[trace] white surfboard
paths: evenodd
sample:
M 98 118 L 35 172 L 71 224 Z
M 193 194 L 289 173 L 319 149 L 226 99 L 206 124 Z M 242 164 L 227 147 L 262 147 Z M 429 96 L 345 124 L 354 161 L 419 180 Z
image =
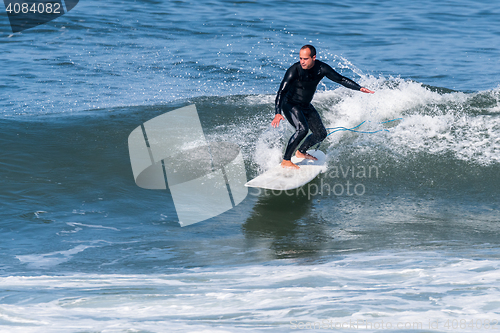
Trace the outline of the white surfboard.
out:
M 245 184 L 248 187 L 255 187 L 274 190 L 289 190 L 297 188 L 306 184 L 315 178 L 318 174 L 327 171 L 326 156 L 322 151 L 319 150 L 315 151 L 308 151 L 308 153 L 319 159 L 315 161 L 308 159 L 300 159 L 294 156 L 290 160 L 301 168 L 297 169 L 284 168 L 279 165 L 268 170 Z

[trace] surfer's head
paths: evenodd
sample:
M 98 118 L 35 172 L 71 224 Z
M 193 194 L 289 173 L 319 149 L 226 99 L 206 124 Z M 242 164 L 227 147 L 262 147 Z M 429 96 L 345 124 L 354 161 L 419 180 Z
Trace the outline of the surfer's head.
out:
M 300 50 L 299 57 L 300 55 L 300 63 L 302 68 L 305 69 L 309 69 L 313 67 L 315 62 L 316 56 L 316 49 L 311 45 L 304 45 Z

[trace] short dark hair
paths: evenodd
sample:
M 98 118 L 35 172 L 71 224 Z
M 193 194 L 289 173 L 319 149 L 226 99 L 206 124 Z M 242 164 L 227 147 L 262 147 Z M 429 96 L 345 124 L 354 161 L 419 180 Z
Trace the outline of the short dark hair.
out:
M 309 45 L 306 45 L 302 46 L 301 50 L 305 49 L 309 49 L 310 51 L 310 56 L 312 57 L 316 55 L 316 50 L 314 46 L 307 44 Z

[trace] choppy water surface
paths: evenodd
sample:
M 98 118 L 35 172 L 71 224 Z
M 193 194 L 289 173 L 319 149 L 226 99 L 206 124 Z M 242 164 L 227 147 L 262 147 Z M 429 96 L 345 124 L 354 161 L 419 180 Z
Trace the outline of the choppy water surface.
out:
M 144 1 L 131 3 L 82 1 L 68 14 L 40 27 L 12 35 L 5 13 L 0 18 L 0 41 L 3 61 L 0 70 L 0 164 L 0 233 L 0 331 L 11 332 L 258 332 L 287 332 L 301 328 L 376 331 L 470 331 L 500 329 L 499 260 L 500 117 L 498 4 L 465 1 L 450 3 L 367 2 L 348 5 L 338 2 L 268 1 Z M 158 115 L 189 104 L 196 104 L 207 140 L 236 142 L 243 151 L 248 180 L 278 162 L 292 127 L 271 128 L 275 94 L 286 68 L 296 61 L 299 47 L 307 42 L 317 46 L 319 58 L 376 93 L 371 95 L 350 91 L 324 79 L 313 101 L 328 127 L 353 127 L 364 121 L 361 129 L 377 134 L 340 132 L 330 135 L 320 148 L 327 154 L 329 170 L 292 195 L 253 189 L 243 203 L 218 217 L 181 229 L 169 191 L 144 190 L 134 184 L 126 140 L 133 129 Z

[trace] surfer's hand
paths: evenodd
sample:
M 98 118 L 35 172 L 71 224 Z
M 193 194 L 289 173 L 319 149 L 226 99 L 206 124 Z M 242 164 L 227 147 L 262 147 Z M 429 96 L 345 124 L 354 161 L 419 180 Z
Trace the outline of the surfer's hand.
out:
M 279 126 L 280 121 L 284 119 L 284 117 L 280 114 L 276 114 L 271 124 L 275 128 Z
M 367 93 L 372 93 L 373 95 L 374 91 L 372 91 L 366 88 L 363 87 L 359 90 L 362 92 Z

